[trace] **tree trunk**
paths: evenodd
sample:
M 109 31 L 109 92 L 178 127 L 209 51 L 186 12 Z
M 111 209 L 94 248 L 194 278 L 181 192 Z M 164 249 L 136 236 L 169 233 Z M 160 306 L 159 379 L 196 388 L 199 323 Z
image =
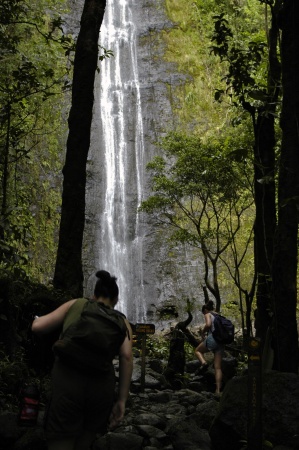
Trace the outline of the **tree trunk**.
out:
M 275 178 L 275 126 L 274 119 L 276 111 L 276 107 L 280 94 L 281 67 L 277 53 L 279 30 L 277 19 L 277 11 L 281 5 L 281 0 L 276 0 L 272 10 L 271 25 L 268 38 L 269 42 L 269 56 L 268 54 L 269 65 L 267 87 L 267 93 L 268 99 L 266 104 L 259 109 L 257 121 L 255 128 L 255 149 L 254 153 L 255 171 L 255 194 L 256 216 L 254 231 L 255 233 L 255 265 L 257 276 L 257 290 L 256 294 L 257 306 L 255 326 L 256 326 L 256 334 L 264 342 L 271 319 L 272 270 L 273 250 L 276 221 Z
M 63 169 L 64 180 L 63 184 L 62 205 L 58 248 L 54 278 L 54 287 L 68 291 L 72 297 L 82 296 L 83 290 L 82 247 L 85 218 L 86 165 L 90 142 L 90 131 L 92 119 L 92 111 L 94 100 L 94 82 L 98 61 L 98 45 L 99 31 L 103 18 L 106 4 L 106 0 L 86 0 L 81 19 L 81 26 L 76 46 L 72 93 L 72 104 L 69 116 L 69 132 L 65 165 Z
M 256 215 L 254 229 L 255 243 L 255 266 L 257 274 L 257 288 L 256 297 L 257 305 L 256 328 L 256 335 L 264 340 L 270 321 L 271 289 L 271 272 L 273 253 L 273 243 L 276 220 L 275 195 L 274 170 L 275 163 L 274 152 L 274 146 L 275 142 L 274 137 L 274 116 L 263 117 L 260 112 L 257 122 L 257 127 L 255 152 L 255 197 Z
M 299 96 L 298 87 L 299 65 L 299 0 L 285 0 L 282 18 L 282 78 L 283 96 L 281 122 L 282 134 L 281 156 L 279 171 L 278 202 L 278 223 L 275 236 L 274 258 L 273 265 L 274 309 L 274 368 L 281 371 L 298 373 L 298 335 L 296 317 L 297 291 L 297 258 L 299 179 Z

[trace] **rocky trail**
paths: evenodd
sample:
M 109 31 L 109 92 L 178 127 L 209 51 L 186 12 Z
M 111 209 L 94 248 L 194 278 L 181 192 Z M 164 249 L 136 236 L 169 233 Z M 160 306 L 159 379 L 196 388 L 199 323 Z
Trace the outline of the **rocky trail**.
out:
M 247 375 L 236 376 L 236 359 L 228 355 L 223 361 L 224 380 L 226 385 L 221 398 L 214 395 L 214 374 L 212 362 L 205 374 L 198 374 L 199 364 L 197 360 L 186 363 L 186 373 L 182 380 L 182 389 L 171 389 L 164 375 L 166 361 L 155 359 L 146 360 L 145 385 L 141 387 L 141 359 L 135 357 L 130 397 L 127 404 L 126 414 L 121 426 L 96 440 L 93 449 L 98 450 L 238 450 L 244 449 L 244 436 L 246 436 L 247 398 Z M 275 450 L 299 450 L 299 380 L 297 375 L 271 372 L 265 375 L 263 412 L 265 437 Z M 28 428 L 18 426 L 15 413 L 2 411 L 0 415 L 0 450 L 47 450 L 43 435 L 42 423 L 44 411 L 42 409 L 39 414 L 38 425 Z M 115 360 L 116 372 L 118 368 Z

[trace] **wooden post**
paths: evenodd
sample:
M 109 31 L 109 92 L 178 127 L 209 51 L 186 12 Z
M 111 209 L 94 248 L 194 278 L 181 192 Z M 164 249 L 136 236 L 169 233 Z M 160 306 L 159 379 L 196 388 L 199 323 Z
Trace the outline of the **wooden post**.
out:
M 146 345 L 146 340 L 147 334 L 154 334 L 155 332 L 155 325 L 153 324 L 147 324 L 137 323 L 134 327 L 134 331 L 136 335 L 141 335 L 142 342 L 142 346 L 141 351 L 142 351 L 141 370 L 141 392 L 144 392 L 145 386 L 145 367 Z
M 145 364 L 146 346 L 146 334 L 142 335 L 142 351 L 141 370 L 141 392 L 144 392 L 145 386 Z
M 248 342 L 248 416 L 247 439 L 248 443 L 247 450 L 262 450 L 263 446 L 262 408 L 262 383 L 261 344 L 261 340 L 258 338 L 249 337 Z

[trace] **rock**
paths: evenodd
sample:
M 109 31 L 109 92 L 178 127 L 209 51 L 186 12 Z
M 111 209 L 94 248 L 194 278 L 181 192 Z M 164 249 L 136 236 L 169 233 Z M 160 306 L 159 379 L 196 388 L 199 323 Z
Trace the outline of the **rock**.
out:
M 131 379 L 132 383 L 139 382 L 141 377 L 141 367 L 139 365 L 135 364 L 134 363 L 132 377 Z
M 166 438 L 168 436 L 161 430 L 151 425 L 137 425 L 137 431 L 138 429 L 140 435 L 149 439 L 152 438 L 154 438 L 158 440 L 162 440 Z
M 195 373 L 195 372 L 200 366 L 200 364 L 198 360 L 194 360 L 186 363 L 185 368 L 187 373 Z
M 206 430 L 209 430 L 212 424 L 214 419 L 218 412 L 219 408 L 219 403 L 215 400 L 208 400 L 204 403 L 201 403 L 197 405 L 196 410 L 196 416 L 197 420 L 196 421 L 199 427 Z
M 223 379 L 223 383 L 225 383 L 236 375 L 237 364 L 237 359 L 231 356 L 226 356 L 222 358 L 222 365 Z
M 148 364 L 149 368 L 156 372 L 160 374 L 162 374 L 164 369 L 164 364 L 162 360 L 158 359 L 153 359 L 148 362 Z
M 123 422 L 119 427 L 96 440 L 93 450 L 212 450 L 242 450 L 240 440 L 247 440 L 247 375 L 236 377 L 228 382 L 220 399 L 213 393 L 208 391 L 206 381 L 196 381 L 196 376 L 191 374 L 188 386 L 177 390 L 169 389 L 145 388 L 143 393 L 131 393 L 127 403 L 126 412 Z M 274 450 L 299 450 L 299 422 L 299 379 L 297 375 L 272 372 L 264 375 L 263 394 L 263 414 L 265 439 L 273 445 Z M 36 427 L 28 428 L 18 426 L 15 413 L 0 413 L 0 450 L 46 450 L 41 421 L 42 411 Z M 191 381 L 201 383 L 203 391 L 197 392 L 189 388 Z M 130 387 L 137 386 L 133 382 Z
M 137 416 L 133 422 L 134 424 L 139 425 L 147 424 L 158 428 L 162 430 L 164 430 L 166 426 L 166 420 L 158 415 L 157 414 L 149 413 L 145 413 Z
M 163 391 L 161 392 L 153 393 L 149 395 L 149 400 L 156 403 L 168 403 L 171 399 L 171 395 L 167 392 Z
M 199 393 L 203 391 L 204 389 L 204 384 L 199 381 L 194 381 L 189 383 L 188 383 L 187 387 L 191 390 Z
M 197 405 L 201 403 L 205 403 L 206 401 L 214 398 L 214 395 L 208 392 L 196 393 L 193 391 L 189 389 L 185 389 L 181 390 L 176 393 L 176 397 L 178 398 L 180 404 L 188 404 L 197 406 Z
M 96 441 L 93 446 L 93 450 L 141 450 L 143 442 L 143 437 L 136 434 L 130 433 L 114 433 L 110 432 L 97 440 Z
M 169 435 L 174 449 L 177 450 L 211 450 L 211 445 L 210 438 L 208 432 L 199 428 L 198 427 L 193 419 L 188 418 L 184 420 L 180 420 L 173 424 L 169 431 Z
M 157 447 L 150 446 L 146 446 L 145 448 L 144 446 L 144 450 L 157 450 Z
M 154 376 L 148 375 L 146 373 L 145 378 L 145 387 L 151 389 L 157 389 L 161 388 L 161 384 L 160 381 L 153 377 Z
M 263 380 L 263 431 L 265 439 L 275 445 L 282 445 L 289 446 L 293 448 L 299 444 L 298 440 L 299 432 L 299 380 L 298 376 L 294 374 L 282 373 L 273 371 L 265 374 Z M 237 450 L 241 449 L 240 440 L 246 440 L 247 430 L 247 376 L 233 378 L 229 381 L 224 390 L 220 403 L 220 407 L 210 430 L 210 436 L 215 450 Z

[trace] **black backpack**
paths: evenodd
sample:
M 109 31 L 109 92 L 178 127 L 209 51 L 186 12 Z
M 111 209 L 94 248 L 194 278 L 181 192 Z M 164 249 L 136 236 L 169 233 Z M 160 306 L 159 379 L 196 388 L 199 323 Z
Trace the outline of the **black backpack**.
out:
M 104 304 L 84 299 L 78 299 L 70 309 L 70 314 L 73 307 L 82 309 L 81 315 L 77 319 L 64 329 L 58 341 L 56 341 L 53 347 L 54 354 L 63 362 L 80 370 L 86 372 L 98 372 L 102 373 L 110 370 L 113 358 L 117 355 L 122 344 L 125 338 L 129 333 L 124 319 L 124 315 L 118 311 L 105 306 Z
M 214 317 L 214 330 L 212 334 L 216 342 L 220 344 L 229 344 L 233 342 L 234 340 L 234 326 L 232 322 L 230 320 L 223 316 L 219 314 L 215 314 L 211 313 Z

